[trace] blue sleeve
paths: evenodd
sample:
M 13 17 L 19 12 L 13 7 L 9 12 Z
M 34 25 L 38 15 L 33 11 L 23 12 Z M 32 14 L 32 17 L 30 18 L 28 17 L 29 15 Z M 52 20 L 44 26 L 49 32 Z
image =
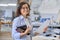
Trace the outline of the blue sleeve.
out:
M 14 19 L 13 21 L 12 28 L 12 36 L 15 40 L 15 38 L 20 38 L 20 32 L 19 34 L 16 30 L 18 21 L 18 19 Z

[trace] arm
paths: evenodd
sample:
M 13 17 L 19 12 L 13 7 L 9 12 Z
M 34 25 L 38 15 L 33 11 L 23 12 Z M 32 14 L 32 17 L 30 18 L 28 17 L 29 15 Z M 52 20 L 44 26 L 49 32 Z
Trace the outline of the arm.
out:
M 16 34 L 16 30 L 18 21 L 17 20 L 19 19 L 13 21 L 12 30 L 12 36 L 17 38 L 18 36 L 19 38 L 25 35 L 29 32 L 29 28 L 28 27 L 24 33 L 21 33 L 17 32 Z
M 20 35 L 21 37 L 28 34 L 30 31 L 30 27 L 27 27 L 26 31 L 22 33 L 20 33 Z
M 31 30 L 31 28 L 29 27 L 27 27 L 26 31 L 23 33 L 28 34 Z

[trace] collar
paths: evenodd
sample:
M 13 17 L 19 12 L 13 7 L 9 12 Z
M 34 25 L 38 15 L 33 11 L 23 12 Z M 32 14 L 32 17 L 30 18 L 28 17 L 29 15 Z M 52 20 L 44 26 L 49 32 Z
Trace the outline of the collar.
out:
M 21 20 L 26 19 L 27 19 L 26 17 L 25 19 L 23 15 L 20 15 L 19 17 Z
M 20 17 L 19 15 L 20 19 L 24 19 L 24 18 L 21 14 Z

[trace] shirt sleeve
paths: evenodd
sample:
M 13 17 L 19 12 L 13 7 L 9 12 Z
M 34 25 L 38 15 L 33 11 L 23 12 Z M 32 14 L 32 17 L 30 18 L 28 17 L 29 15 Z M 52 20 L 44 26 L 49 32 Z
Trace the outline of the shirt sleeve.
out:
M 20 33 L 15 33 L 14 35 L 14 39 L 20 39 Z
M 12 30 L 12 36 L 15 40 L 15 38 L 20 38 L 20 32 L 19 34 L 16 30 L 18 21 L 16 18 L 14 21 L 13 19 Z

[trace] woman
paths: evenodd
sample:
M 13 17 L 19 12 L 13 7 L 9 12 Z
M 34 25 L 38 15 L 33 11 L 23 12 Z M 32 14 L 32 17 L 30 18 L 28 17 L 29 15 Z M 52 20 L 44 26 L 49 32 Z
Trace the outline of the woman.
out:
M 17 10 L 17 17 L 13 20 L 12 31 L 12 36 L 14 40 L 27 40 L 27 35 L 30 31 L 31 32 L 32 27 L 29 23 L 28 19 L 27 19 L 29 15 L 30 11 L 30 7 L 28 3 L 24 2 L 21 2 L 18 7 Z M 20 27 L 23 25 L 27 25 L 27 29 L 23 32 L 19 32 L 22 30 L 18 29 L 19 31 L 18 33 L 17 29 L 16 31 L 17 27 L 21 26 Z M 36 32 L 35 35 L 40 34 Z M 44 30 L 46 31 L 46 27 Z
M 29 4 L 25 2 L 21 2 L 19 5 L 18 9 L 17 7 L 17 12 L 18 16 L 13 20 L 12 31 L 12 36 L 14 40 L 27 40 L 27 34 L 30 32 L 31 28 L 30 26 L 27 26 L 27 30 L 26 28 L 25 32 L 17 32 L 16 28 L 17 30 L 17 27 L 24 25 L 26 25 L 25 18 L 26 20 L 29 15 L 30 9 L 30 8 Z

